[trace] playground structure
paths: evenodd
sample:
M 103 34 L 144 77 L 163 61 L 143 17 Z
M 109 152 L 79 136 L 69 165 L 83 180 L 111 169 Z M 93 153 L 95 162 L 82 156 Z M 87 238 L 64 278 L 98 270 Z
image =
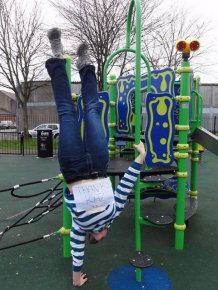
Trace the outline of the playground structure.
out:
M 184 247 L 184 235 L 186 227 L 186 221 L 196 212 L 198 191 L 197 187 L 199 154 L 199 143 L 206 143 L 198 141 L 203 134 L 201 129 L 202 117 L 202 98 L 199 92 L 200 80 L 194 77 L 189 62 L 190 52 L 196 51 L 200 46 L 199 41 L 195 39 L 190 41 L 180 40 L 176 45 L 176 49 L 182 53 L 181 67 L 175 72 L 169 68 L 159 71 L 152 71 L 147 59 L 141 52 L 141 8 L 139 0 L 131 0 L 127 19 L 126 40 L 126 45 L 109 56 L 104 68 L 104 92 L 99 92 L 99 99 L 102 104 L 102 118 L 106 136 L 109 141 L 109 152 L 111 157 L 108 172 L 115 187 L 115 177 L 124 174 L 128 166 L 128 161 L 117 156 L 120 153 L 115 143 L 119 140 L 129 141 L 138 144 L 140 140 L 144 138 L 147 150 L 146 166 L 136 183 L 134 195 L 135 201 L 135 246 L 136 254 L 129 260 L 136 268 L 136 280 L 141 282 L 141 268 L 152 265 L 152 259 L 141 252 L 141 225 L 148 225 L 163 226 L 174 222 L 175 236 L 175 248 L 181 251 Z M 176 201 L 176 210 L 175 217 L 165 216 L 141 216 L 141 195 L 146 196 L 146 190 L 149 194 L 149 188 L 154 188 L 153 196 L 161 198 L 174 197 Z M 124 52 L 135 53 L 135 75 L 122 76 L 117 79 L 113 74 L 107 82 L 108 68 L 112 59 Z M 176 191 L 155 194 L 155 189 L 162 186 L 163 180 L 154 181 L 150 176 L 169 174 L 173 175 L 177 182 Z M 141 93 L 146 93 L 147 124 L 144 137 L 141 134 L 141 114 L 142 110 L 141 103 Z M 134 7 L 136 15 L 136 49 L 130 47 L 131 26 Z M 65 236 L 64 241 L 65 246 L 64 256 L 70 256 L 69 237 Z M 64 210 L 64 228 L 70 228 L 71 222 L 66 210 Z M 190 188 L 187 195 L 188 159 L 191 155 L 190 172 Z M 81 128 L 83 129 L 81 97 L 78 102 L 79 106 Z M 145 64 L 147 71 L 145 75 L 141 75 L 141 60 Z M 70 79 L 70 62 L 68 58 L 66 68 Z M 109 119 L 107 125 L 107 111 L 109 106 Z M 212 136 L 213 143 L 217 145 L 217 140 Z M 176 160 L 176 167 L 169 166 Z M 213 144 L 213 151 L 217 155 L 217 150 Z M 176 80 L 175 73 L 181 77 Z M 133 116 L 134 126 L 130 123 Z M 203 132 L 208 137 L 209 136 L 208 132 Z
M 117 140 L 129 141 L 138 144 L 140 140 L 144 138 L 147 150 L 146 166 L 136 183 L 134 195 L 135 201 L 135 224 L 136 254 L 130 261 L 136 268 L 136 280 L 141 282 L 141 268 L 152 265 L 152 259 L 141 252 L 141 225 L 148 225 L 163 226 L 174 222 L 175 234 L 175 248 L 181 251 L 184 247 L 184 232 L 186 228 L 185 221 L 193 215 L 197 209 L 197 182 L 199 153 L 197 140 L 190 142 L 190 134 L 202 125 L 202 99 L 199 93 L 199 79 L 194 79 L 189 61 L 190 52 L 198 49 L 200 45 L 198 40 L 186 41 L 182 40 L 177 43 L 176 47 L 182 54 L 183 59 L 180 67 L 176 72 L 180 77 L 179 81 L 175 81 L 175 72 L 167 68 L 160 71 L 152 71 L 147 59 L 141 52 L 141 8 L 139 0 L 131 0 L 127 19 L 126 42 L 125 47 L 114 52 L 108 59 L 104 68 L 104 92 L 99 94 L 99 99 L 102 104 L 102 117 L 106 135 L 109 141 L 109 152 L 111 157 L 108 172 L 115 187 L 115 176 L 124 174 L 128 166 L 128 161 L 117 157 L 119 151 L 116 145 Z M 141 216 L 141 194 L 146 192 L 148 188 L 156 188 L 162 184 L 162 180 L 157 182 L 147 177 L 164 174 L 170 174 L 175 176 L 177 180 L 177 189 L 173 194 L 176 199 L 176 208 L 175 219 L 168 216 Z M 135 53 L 135 75 L 122 76 L 117 79 L 113 74 L 107 83 L 108 68 L 113 58 L 124 52 Z M 146 93 L 147 125 L 145 129 L 145 135 L 141 136 L 141 93 Z M 134 7 L 136 15 L 136 49 L 130 47 L 131 26 Z M 186 198 L 188 170 L 187 160 L 191 153 L 191 169 L 189 199 L 189 208 L 186 210 Z M 64 236 L 64 256 L 70 256 L 69 237 Z M 69 229 L 71 225 L 69 214 L 64 208 L 64 228 Z M 82 109 L 81 98 L 78 102 L 81 127 L 82 129 Z M 145 75 L 141 75 L 141 60 L 145 64 L 147 71 Z M 66 67 L 67 73 L 70 81 L 70 60 L 68 57 Z M 108 132 L 107 125 L 107 117 L 108 101 L 110 108 L 109 113 Z M 154 197 L 166 198 L 166 196 L 152 193 Z M 177 167 L 170 166 L 176 158 Z M 134 115 L 134 127 L 130 122 Z M 108 84 L 109 86 L 109 98 L 108 95 Z

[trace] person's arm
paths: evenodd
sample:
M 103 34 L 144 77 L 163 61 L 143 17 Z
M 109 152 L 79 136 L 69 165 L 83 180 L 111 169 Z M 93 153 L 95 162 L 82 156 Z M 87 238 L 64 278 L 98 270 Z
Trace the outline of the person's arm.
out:
M 81 271 L 83 264 L 84 257 L 85 241 L 85 232 L 80 229 L 77 224 L 73 221 L 72 226 L 70 240 L 71 245 L 72 261 L 73 265 L 72 266 L 73 271 L 72 272 L 72 280 L 73 286 L 81 286 L 86 283 L 87 279 L 86 274 L 82 273 Z
M 146 153 L 145 150 L 144 146 L 142 142 L 139 143 L 141 144 L 135 145 L 134 144 L 134 148 L 139 152 L 139 154 L 132 163 L 131 163 L 123 177 L 121 179 L 114 193 L 116 209 L 117 209 L 115 217 L 119 216 L 123 209 L 127 200 L 128 196 L 131 192 L 140 173 L 141 166 L 144 162 Z

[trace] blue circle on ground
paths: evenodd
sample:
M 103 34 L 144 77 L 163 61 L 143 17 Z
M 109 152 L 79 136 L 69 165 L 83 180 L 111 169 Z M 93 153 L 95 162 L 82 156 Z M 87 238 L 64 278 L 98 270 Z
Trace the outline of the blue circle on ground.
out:
M 115 270 L 111 271 L 108 277 L 108 284 L 110 289 L 113 290 L 171 290 L 172 288 L 172 283 L 168 276 L 165 273 L 154 267 L 149 267 L 142 270 L 142 279 L 141 283 L 136 281 L 136 276 L 135 269 L 133 266 L 129 265 L 125 265 L 114 269 Z

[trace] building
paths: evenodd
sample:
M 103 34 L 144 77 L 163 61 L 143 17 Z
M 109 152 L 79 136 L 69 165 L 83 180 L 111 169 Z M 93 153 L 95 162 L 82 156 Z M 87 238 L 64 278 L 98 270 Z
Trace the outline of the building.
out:
M 217 122 L 218 116 L 218 84 L 213 83 L 210 83 L 206 84 L 201 84 L 200 88 L 200 92 L 202 96 L 203 100 L 203 127 L 204 127 L 212 132 L 217 133 L 218 131 L 218 120 Z
M 46 123 L 56 123 L 58 122 L 58 118 L 56 108 L 52 91 L 51 82 L 50 80 L 46 80 L 44 81 L 35 81 L 34 84 L 36 86 L 36 90 L 33 91 L 31 95 L 27 104 L 28 114 L 28 125 L 29 129 L 33 128 L 41 124 Z M 20 128 L 22 123 L 22 110 L 20 106 L 18 104 L 17 113 L 17 117 L 19 125 L 18 127 Z M 72 92 L 76 93 L 77 95 L 80 91 L 80 83 L 73 83 L 72 86 Z
M 0 90 L 0 122 L 3 121 L 9 121 L 16 122 L 16 99 L 14 95 L 15 94 L 4 90 Z
M 31 95 L 27 105 L 28 111 L 29 129 L 33 128 L 43 123 L 58 123 L 58 118 L 54 100 L 50 80 L 46 80 L 44 81 L 38 81 L 34 83 L 38 87 Z M 203 98 L 203 126 L 212 132 L 218 132 L 218 84 L 209 83 L 207 84 L 201 84 L 200 88 L 200 92 Z M 7 120 L 11 121 L 16 122 L 18 130 L 21 130 L 22 118 L 22 110 L 17 102 L 13 93 L 8 92 L 4 90 L 0 90 L 0 121 Z M 72 85 L 72 92 L 79 94 L 80 92 L 81 86 L 79 82 L 73 82 Z

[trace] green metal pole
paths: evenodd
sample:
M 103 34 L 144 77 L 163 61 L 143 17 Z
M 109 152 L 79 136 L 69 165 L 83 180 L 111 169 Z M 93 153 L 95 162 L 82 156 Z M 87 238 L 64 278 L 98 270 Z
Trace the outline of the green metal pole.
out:
M 64 229 L 71 229 L 72 219 L 71 220 L 71 215 L 68 209 L 66 207 L 64 202 L 63 204 L 63 225 Z M 63 237 L 63 254 L 65 258 L 67 258 L 71 256 L 70 237 L 70 235 L 66 235 L 66 233 Z M 69 56 L 65 56 L 66 62 L 66 63 L 65 67 L 68 78 L 70 84 L 71 86 L 71 60 Z M 63 190 L 64 192 L 67 186 L 65 182 L 64 181 Z
M 105 91 L 107 88 L 107 73 L 109 65 L 112 59 L 117 55 L 123 52 L 132 52 L 136 54 L 136 65 L 135 70 L 136 68 L 135 95 L 135 113 L 136 117 L 135 126 L 135 143 L 139 145 L 140 139 L 141 117 L 141 58 L 144 62 L 146 64 L 148 76 L 147 86 L 150 93 L 151 88 L 151 73 L 150 66 L 147 60 L 141 53 L 141 0 L 132 0 L 129 7 L 127 22 L 126 39 L 126 47 L 118 50 L 109 56 L 105 64 L 103 73 L 104 85 L 103 87 Z M 135 228 L 136 248 L 136 252 L 141 251 L 141 224 L 140 201 L 140 176 L 136 182 L 135 191 Z M 135 7 L 136 14 L 136 50 L 130 48 L 130 41 L 132 18 L 133 10 L 134 6 Z M 137 268 L 136 271 L 136 280 L 140 283 L 142 275 L 141 269 Z M 135 153 L 135 157 L 139 154 Z
M 118 55 L 124 52 L 128 52 L 135 53 L 136 55 L 136 50 L 131 48 L 123 48 L 116 51 L 109 56 L 104 66 L 103 75 L 103 81 L 104 79 L 103 86 L 103 90 L 106 91 L 107 89 L 107 76 L 108 68 L 110 64 L 110 63 L 113 59 L 114 58 Z M 148 92 L 150 92 L 151 88 L 151 69 L 149 63 L 147 59 L 144 55 L 142 55 L 140 56 L 146 66 L 148 76 L 147 83 Z
M 72 221 L 71 216 L 69 211 L 66 207 L 64 202 L 63 204 L 63 226 L 64 230 L 72 229 L 71 228 Z M 63 254 L 64 258 L 68 258 L 71 257 L 70 237 L 70 235 L 68 234 L 64 234 L 63 237 Z M 63 193 L 64 192 L 67 185 L 64 181 L 63 189 Z
M 64 57 L 66 61 L 65 67 L 67 75 L 70 85 L 71 85 L 71 59 L 69 55 L 65 55 Z
M 109 82 L 108 82 L 110 86 L 109 94 L 110 98 L 110 102 L 109 121 L 109 125 L 108 123 L 109 129 L 109 143 L 108 147 L 109 149 L 109 153 L 110 157 L 115 157 L 116 155 L 116 147 L 115 140 L 114 136 L 116 132 L 116 97 L 117 99 L 116 92 L 116 77 L 115 75 L 111 75 L 110 78 Z M 114 189 L 115 187 L 115 176 L 114 176 L 110 178 Z
M 178 170 L 177 175 L 178 179 L 177 184 L 177 194 L 176 217 L 176 221 L 174 227 L 176 232 L 175 237 L 175 248 L 179 250 L 184 249 L 184 232 L 186 228 L 185 222 L 185 209 L 186 187 L 186 180 L 188 173 L 187 161 L 188 155 L 188 143 L 189 121 L 189 112 L 190 90 L 190 76 L 191 70 L 190 65 L 188 60 L 183 60 L 181 64 L 181 68 L 177 70 L 181 73 L 180 96 L 176 99 L 180 102 L 179 109 L 179 125 L 176 126 L 179 133 L 179 140 L 177 145 L 178 149 Z
M 110 100 L 109 120 L 109 133 L 110 131 L 109 140 L 109 151 L 110 157 L 112 157 L 116 156 L 116 153 L 115 140 L 114 136 L 116 132 L 116 77 L 115 75 L 111 75 L 110 78 L 109 82 L 108 82 L 110 86 L 109 92 Z
M 197 189 L 198 185 L 198 173 L 199 153 L 199 146 L 196 142 L 192 142 L 191 149 L 191 168 L 190 185 L 190 189 L 189 193 L 190 197 L 195 198 L 197 198 L 198 193 Z M 194 88 L 192 98 L 192 109 L 191 132 L 193 133 L 198 126 L 199 120 L 198 121 L 199 105 L 199 95 L 198 93 L 199 79 L 194 79 Z
M 132 1 L 130 5 L 129 13 L 128 18 L 128 25 L 127 30 L 130 29 L 132 12 L 133 10 L 133 4 L 135 4 L 136 16 L 136 65 L 135 88 L 135 143 L 139 145 L 140 139 L 141 117 L 141 4 L 139 0 L 137 1 Z M 140 221 L 141 213 L 140 190 L 140 177 L 138 177 L 135 187 L 135 228 L 136 250 L 137 252 L 141 251 L 141 226 Z M 141 283 L 142 276 L 142 272 L 140 268 L 136 268 L 136 281 Z M 135 151 L 135 157 L 138 157 L 138 152 Z
M 191 166 L 190 187 L 189 196 L 193 198 L 197 198 L 198 192 L 197 190 L 198 186 L 198 171 L 199 155 L 199 151 L 198 144 L 195 142 L 192 143 L 191 160 Z
M 126 34 L 126 48 L 130 48 L 131 40 L 131 27 L 132 21 L 133 9 L 135 5 L 135 1 L 133 0 L 130 3 L 128 13 L 127 19 Z

